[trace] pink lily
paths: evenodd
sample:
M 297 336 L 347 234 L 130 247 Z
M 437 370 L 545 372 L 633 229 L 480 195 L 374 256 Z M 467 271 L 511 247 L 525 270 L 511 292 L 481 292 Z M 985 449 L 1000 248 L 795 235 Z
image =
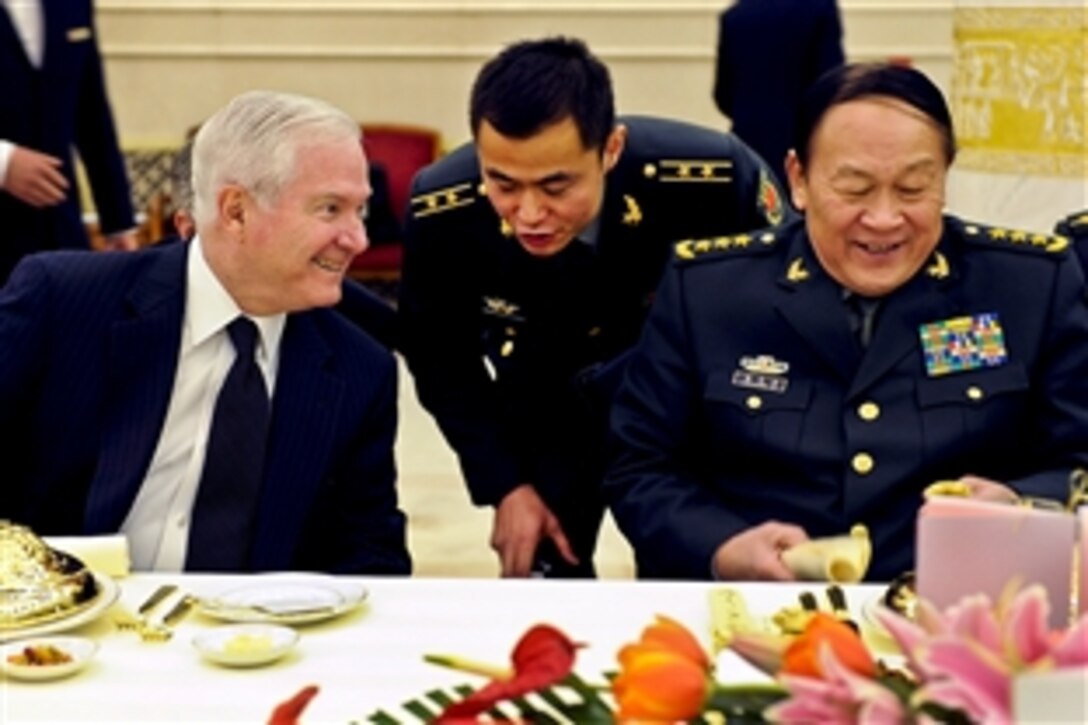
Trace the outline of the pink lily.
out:
M 819 655 L 822 678 L 783 674 L 778 679 L 790 692 L 789 698 L 769 708 L 764 714 L 771 722 L 796 723 L 824 723 L 850 725 L 860 722 L 877 725 L 898 725 L 908 720 L 908 714 L 902 703 L 894 693 L 870 677 L 856 673 L 839 661 L 830 645 L 826 641 L 820 646 Z
M 1050 632 L 1047 623 L 1050 608 L 1045 589 L 1037 585 L 1017 592 L 1011 590 L 1002 596 L 995 608 L 983 595 L 968 597 L 941 615 L 924 601 L 920 603 L 921 623 L 916 625 L 889 611 L 879 611 L 877 617 L 897 641 L 922 685 L 911 698 L 914 704 L 930 702 L 961 710 L 975 721 L 985 723 L 1011 723 L 1011 679 L 1021 672 L 1088 665 L 1088 616 L 1065 631 Z

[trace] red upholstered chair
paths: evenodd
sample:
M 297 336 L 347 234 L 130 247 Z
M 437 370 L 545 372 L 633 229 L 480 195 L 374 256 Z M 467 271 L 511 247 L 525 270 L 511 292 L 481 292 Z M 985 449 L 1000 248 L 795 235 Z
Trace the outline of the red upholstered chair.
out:
M 400 228 L 404 229 L 405 215 L 409 201 L 411 181 L 418 170 L 436 160 L 441 154 L 441 136 L 437 130 L 421 127 L 393 124 L 362 123 L 363 143 L 369 162 L 382 166 L 388 185 L 388 200 L 394 217 Z M 402 239 L 376 243 L 372 240 L 371 246 L 354 260 L 350 273 L 352 277 L 364 281 L 395 281 L 399 279 L 403 250 Z

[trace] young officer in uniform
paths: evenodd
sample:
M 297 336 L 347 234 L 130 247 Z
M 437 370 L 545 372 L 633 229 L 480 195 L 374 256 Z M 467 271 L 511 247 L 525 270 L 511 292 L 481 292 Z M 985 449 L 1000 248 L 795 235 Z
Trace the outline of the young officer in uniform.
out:
M 782 194 L 762 160 L 733 136 L 679 122 L 653 118 L 615 118 L 609 70 L 578 40 L 555 38 L 512 44 L 482 68 L 472 91 L 470 117 L 474 140 L 421 172 L 415 180 L 408 225 L 400 302 L 403 348 L 420 396 L 457 454 L 474 503 L 496 507 L 491 543 L 500 558 L 502 575 L 591 576 L 593 551 L 603 511 L 599 490 L 605 407 L 621 374 L 623 355 L 636 340 L 673 241 L 687 237 L 738 232 L 781 222 L 786 213 Z
M 805 219 L 772 231 L 679 244 L 613 407 L 612 426 L 618 445 L 603 486 L 618 523 L 635 548 L 640 577 L 792 579 L 779 553 L 806 538 L 842 534 L 858 522 L 868 526 L 875 544 L 868 578 L 885 581 L 913 566 L 915 518 L 928 484 L 958 478 L 975 498 L 1012 502 L 1022 495 L 1065 500 L 1071 470 L 1088 462 L 1088 313 L 1082 272 L 1070 253 L 1068 238 L 988 227 L 943 215 L 947 171 L 956 153 L 950 116 L 939 90 L 917 70 L 881 64 L 834 69 L 818 81 L 802 106 L 794 148 L 787 162 L 792 198 Z

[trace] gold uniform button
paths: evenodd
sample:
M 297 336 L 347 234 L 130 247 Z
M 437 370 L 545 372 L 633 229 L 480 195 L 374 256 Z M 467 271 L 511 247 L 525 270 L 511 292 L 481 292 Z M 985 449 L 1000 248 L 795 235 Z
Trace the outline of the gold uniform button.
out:
M 875 421 L 880 417 L 881 411 L 879 405 L 870 401 L 868 401 L 861 404 L 858 408 L 858 414 L 861 419 L 868 422 Z
M 966 389 L 965 393 L 968 398 L 973 401 L 979 401 L 983 399 L 984 393 L 982 389 L 976 386 L 971 386 Z
M 864 453 L 857 453 L 852 460 L 852 466 L 855 472 L 861 475 L 867 475 L 873 470 L 875 463 L 871 455 Z
M 643 173 L 646 178 L 654 178 L 657 173 L 657 169 L 655 165 L 651 163 L 646 163 L 643 169 Z
M 753 410 L 758 410 L 762 407 L 763 403 L 762 398 L 756 395 L 752 395 L 747 398 L 745 402 L 748 409 Z
M 508 340 L 504 342 L 501 348 L 500 353 L 502 357 L 509 357 L 513 352 L 514 348 L 514 344 L 512 340 Z

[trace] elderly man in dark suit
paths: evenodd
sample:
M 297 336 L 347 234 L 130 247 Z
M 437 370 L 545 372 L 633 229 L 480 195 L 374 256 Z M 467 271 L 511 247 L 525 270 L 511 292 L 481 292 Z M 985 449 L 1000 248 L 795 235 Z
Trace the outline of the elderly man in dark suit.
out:
M 44 534 L 91 534 L 121 530 L 128 536 L 136 569 L 252 571 L 296 568 L 340 572 L 408 573 L 404 516 L 397 510 L 393 448 L 396 419 L 396 368 L 391 354 L 328 307 L 339 301 L 344 271 L 368 242 L 360 219 L 370 193 L 356 121 L 320 101 L 283 94 L 254 92 L 240 95 L 203 125 L 193 150 L 195 239 L 131 254 L 55 252 L 26 257 L 0 294 L 0 429 L 5 451 L 0 516 L 29 525 Z
M 20 258 L 33 251 L 63 248 L 87 248 L 89 243 L 82 221 L 72 153 L 75 146 L 87 171 L 106 244 L 116 249 L 133 249 L 137 245 L 128 184 L 107 97 L 95 31 L 93 3 L 88 0 L 33 0 L 21 3 L 7 2 L 0 9 L 0 218 L 4 227 L 0 243 L 0 285 Z
M 845 59 L 842 43 L 843 30 L 836 0 L 738 0 L 720 14 L 716 74 L 713 95 L 718 108 L 733 122 L 731 130 L 763 157 L 781 181 L 785 181 L 784 162 L 792 141 L 794 116 L 805 89 L 824 72 L 843 63 Z

